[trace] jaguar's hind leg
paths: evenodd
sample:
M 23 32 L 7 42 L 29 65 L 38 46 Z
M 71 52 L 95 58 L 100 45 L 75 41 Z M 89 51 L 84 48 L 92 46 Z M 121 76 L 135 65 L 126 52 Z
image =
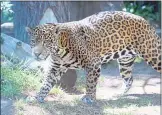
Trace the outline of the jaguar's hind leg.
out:
M 135 58 L 136 57 L 123 57 L 125 58 L 118 59 L 119 66 L 121 78 L 122 76 L 124 83 L 124 93 L 126 93 L 131 87 L 133 82 L 132 71 Z

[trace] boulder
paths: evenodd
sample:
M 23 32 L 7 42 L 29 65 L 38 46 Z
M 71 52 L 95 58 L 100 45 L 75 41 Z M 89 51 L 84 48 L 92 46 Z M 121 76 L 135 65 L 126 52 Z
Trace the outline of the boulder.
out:
M 13 27 L 14 29 L 14 24 L 11 22 L 7 22 L 2 24 L 1 25 L 1 32 L 9 35 L 13 37 L 14 36 L 14 32 Z

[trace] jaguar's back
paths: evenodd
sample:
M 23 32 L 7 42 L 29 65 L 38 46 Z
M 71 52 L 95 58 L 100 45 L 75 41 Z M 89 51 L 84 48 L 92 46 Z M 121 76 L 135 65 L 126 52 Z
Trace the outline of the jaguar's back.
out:
M 159 37 L 155 32 L 154 28 L 143 18 L 139 16 L 129 13 L 120 11 L 110 12 L 106 12 L 108 11 L 104 12 L 101 12 L 88 17 L 80 21 L 83 25 L 84 27 L 84 31 L 88 39 L 88 42 L 86 42 L 87 46 L 86 48 L 92 49 L 91 51 L 97 55 L 102 55 L 100 56 L 106 55 L 110 55 L 111 53 L 111 58 L 113 58 L 114 54 L 118 56 L 115 58 L 119 58 L 125 55 L 131 54 L 133 53 L 138 54 L 143 57 L 146 62 L 150 64 L 153 68 L 160 72 L 161 70 L 161 41 Z

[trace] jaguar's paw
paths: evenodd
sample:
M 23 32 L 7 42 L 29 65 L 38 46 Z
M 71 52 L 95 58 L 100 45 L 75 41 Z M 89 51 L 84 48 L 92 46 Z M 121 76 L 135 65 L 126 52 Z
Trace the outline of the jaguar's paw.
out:
M 121 88 L 121 89 L 122 92 L 120 93 L 125 94 L 130 90 L 131 86 L 125 86 Z
M 38 96 L 35 97 L 39 103 L 44 103 L 44 98 L 42 97 L 36 97 Z
M 94 102 L 95 101 L 91 98 L 87 96 L 83 96 L 82 98 L 82 102 L 88 104 L 88 105 L 92 105 Z
M 39 102 L 39 103 L 43 103 L 44 102 L 44 98 L 41 97 L 29 96 L 26 98 L 26 102 L 30 104 L 33 104 Z
M 30 104 L 33 104 L 37 102 L 37 99 L 33 96 L 29 96 L 26 98 L 26 102 Z
M 125 88 L 123 93 L 125 94 L 129 91 L 130 87 L 126 87 L 128 88 Z

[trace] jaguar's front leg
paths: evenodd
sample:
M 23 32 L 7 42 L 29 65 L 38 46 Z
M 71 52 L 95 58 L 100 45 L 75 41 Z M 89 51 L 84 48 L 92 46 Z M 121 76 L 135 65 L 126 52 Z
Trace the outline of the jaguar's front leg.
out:
M 88 74 L 86 80 L 86 94 L 82 99 L 83 102 L 89 104 L 91 104 L 95 101 L 96 97 L 96 87 L 98 80 L 98 79 L 100 75 L 100 68 L 101 70 L 100 66 L 95 67 L 94 65 L 94 68 L 89 69 Z
M 43 85 L 40 90 L 38 94 L 37 92 L 36 98 L 38 101 L 42 103 L 43 101 L 44 103 L 44 99 L 56 83 L 60 80 L 61 76 L 66 72 L 64 71 L 59 71 L 61 70 L 57 68 L 57 71 L 53 66 L 49 71 L 45 77 L 45 79 Z

